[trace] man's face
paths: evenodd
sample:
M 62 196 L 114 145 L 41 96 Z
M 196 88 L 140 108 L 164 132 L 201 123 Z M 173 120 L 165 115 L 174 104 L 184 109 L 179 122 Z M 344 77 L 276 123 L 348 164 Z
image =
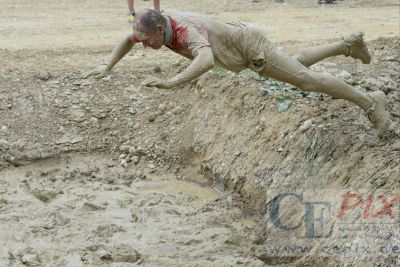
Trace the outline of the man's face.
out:
M 164 30 L 162 26 L 157 28 L 158 29 L 154 32 L 149 32 L 137 22 L 133 24 L 133 33 L 136 38 L 142 43 L 144 47 L 150 47 L 154 49 L 158 49 L 162 47 L 164 43 Z

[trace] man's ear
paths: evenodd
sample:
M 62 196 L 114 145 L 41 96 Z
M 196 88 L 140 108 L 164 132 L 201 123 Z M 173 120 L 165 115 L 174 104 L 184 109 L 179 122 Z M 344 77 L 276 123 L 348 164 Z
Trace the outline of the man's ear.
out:
M 157 30 L 160 31 L 165 31 L 165 29 L 163 25 L 157 25 Z

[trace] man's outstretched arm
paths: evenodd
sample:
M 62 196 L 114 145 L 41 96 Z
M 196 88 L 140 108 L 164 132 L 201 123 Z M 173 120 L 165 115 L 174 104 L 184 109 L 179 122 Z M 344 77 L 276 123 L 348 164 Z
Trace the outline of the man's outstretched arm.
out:
M 105 76 L 109 73 L 116 63 L 117 63 L 131 50 L 135 43 L 132 40 L 132 34 L 128 34 L 124 39 L 120 41 L 114 49 L 109 57 L 106 61 L 96 68 L 87 72 L 83 73 L 81 77 L 86 78 L 90 76 L 93 76 L 97 78 L 101 78 Z
M 214 66 L 214 57 L 212 51 L 210 47 L 203 47 L 197 50 L 197 55 L 187 69 L 170 79 L 166 81 L 162 81 L 156 78 L 150 78 L 145 80 L 141 85 L 150 86 L 154 86 L 160 88 L 172 88 L 192 80 L 198 77 L 209 70 Z

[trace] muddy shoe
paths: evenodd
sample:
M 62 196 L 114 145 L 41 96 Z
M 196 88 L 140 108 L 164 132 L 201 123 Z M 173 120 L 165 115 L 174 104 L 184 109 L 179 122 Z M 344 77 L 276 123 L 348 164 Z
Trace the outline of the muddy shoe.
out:
M 373 100 L 373 103 L 371 107 L 366 111 L 369 119 L 374 125 L 380 137 L 384 137 L 389 128 L 391 121 L 391 116 L 388 110 L 388 105 L 387 100 L 385 94 L 381 91 L 376 91 L 374 92 L 366 94 Z
M 128 17 L 128 21 L 129 23 L 133 23 L 135 16 L 135 12 L 133 12 L 129 14 Z
M 352 33 L 351 35 L 344 37 L 344 43 L 348 50 L 346 54 L 344 55 L 349 56 L 350 56 L 355 59 L 359 59 L 365 64 L 369 64 L 371 61 L 371 55 L 365 43 L 363 38 L 364 34 L 363 32 L 355 32 L 357 33 Z

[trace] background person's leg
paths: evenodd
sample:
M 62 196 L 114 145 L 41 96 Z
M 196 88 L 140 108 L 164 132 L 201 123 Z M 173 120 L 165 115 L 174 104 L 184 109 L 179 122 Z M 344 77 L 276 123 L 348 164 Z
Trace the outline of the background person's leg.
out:
M 359 59 L 365 64 L 369 64 L 371 60 L 371 56 L 365 43 L 363 37 L 364 34 L 362 32 L 358 32 L 352 34 L 345 37 L 343 41 L 337 42 L 330 44 L 306 48 L 299 51 L 299 53 L 293 56 L 305 66 L 308 67 L 324 59 L 329 57 L 342 55 L 347 56 L 351 56 L 352 58 Z
M 160 11 L 160 0 L 155 0 L 153 1 L 154 5 L 154 9 L 158 11 Z
M 127 0 L 128 9 L 129 13 L 130 14 L 134 12 L 134 0 Z
M 134 18 L 135 14 L 134 7 L 134 0 L 127 0 L 128 8 L 129 11 L 128 16 L 128 21 L 129 23 L 133 23 Z

